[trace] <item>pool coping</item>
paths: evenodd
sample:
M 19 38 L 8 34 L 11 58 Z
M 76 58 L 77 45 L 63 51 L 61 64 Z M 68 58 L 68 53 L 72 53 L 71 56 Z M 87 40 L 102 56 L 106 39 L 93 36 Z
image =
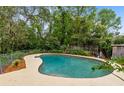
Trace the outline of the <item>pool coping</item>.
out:
M 71 54 L 57 53 L 44 53 L 39 56 L 35 56 L 35 58 L 40 58 L 41 60 L 42 62 L 42 60 L 41 56 L 44 55 L 60 55 L 72 57 L 82 58 L 95 60 L 101 62 L 106 62 L 106 60 L 104 59 L 99 58 L 95 57 L 86 56 L 78 55 Z M 67 78 L 71 78 L 71 77 L 67 77 L 61 76 L 51 75 L 43 73 L 40 72 L 39 69 L 39 68 L 38 69 L 39 73 L 47 75 L 47 76 L 60 77 Z M 103 77 L 109 75 L 109 74 L 106 75 L 97 77 L 90 78 L 88 77 L 84 79 L 90 79 Z M 82 79 L 84 77 L 80 78 L 74 78 L 72 77 L 74 79 Z M 42 64 L 38 67 L 43 66 L 41 65 L 44 63 L 41 63 Z M 110 72 L 113 73 L 113 72 L 114 71 Z
M 39 56 L 34 56 L 37 58 L 42 56 L 43 55 L 58 55 L 56 54 L 60 55 L 64 55 L 73 57 L 86 58 L 94 60 L 97 60 L 102 62 L 106 62 L 106 60 L 101 58 L 91 56 L 87 56 L 77 55 L 72 54 L 58 53 L 43 53 Z M 107 75 L 99 77 L 91 78 L 84 78 L 87 79 L 94 79 L 104 77 L 108 75 L 109 75 L 111 74 L 107 74 Z M 111 75 L 112 74 L 116 74 L 114 75 L 118 74 L 119 75 L 117 71 L 112 71 Z M 56 77 L 60 77 L 62 76 L 57 76 L 45 74 L 45 75 L 49 76 L 53 77 L 51 76 Z M 119 77 L 121 76 L 117 76 L 120 78 L 123 80 L 124 80 L 124 78 Z M 72 78 L 74 79 L 83 79 L 81 78 Z M 70 78 L 72 77 L 61 77 L 64 78 Z M 43 60 L 41 59 L 40 57 L 41 61 Z M 39 67 L 38 70 L 39 72 Z M 40 73 L 43 74 L 45 73 Z M 42 63 L 41 64 L 42 66 Z
M 40 53 L 38 54 L 34 54 L 28 55 L 24 57 L 26 64 L 26 69 L 24 69 L 17 71 L 12 72 L 0 75 L 0 85 L 82 85 L 84 86 L 89 85 L 93 86 L 102 85 L 100 86 L 109 85 L 124 85 L 124 81 L 122 80 L 121 80 L 114 75 L 113 74 L 113 73 L 117 75 L 118 75 L 124 79 L 124 73 L 116 72 L 115 71 L 112 73 L 106 76 L 95 78 L 66 78 L 62 77 L 50 76 L 39 73 L 38 69 L 41 64 L 42 64 L 42 60 L 36 56 L 40 56 L 44 54 L 56 54 L 67 55 L 81 57 L 89 58 L 101 61 L 105 61 L 104 62 L 106 61 L 103 59 L 92 57 L 77 55 L 68 54 L 58 53 Z

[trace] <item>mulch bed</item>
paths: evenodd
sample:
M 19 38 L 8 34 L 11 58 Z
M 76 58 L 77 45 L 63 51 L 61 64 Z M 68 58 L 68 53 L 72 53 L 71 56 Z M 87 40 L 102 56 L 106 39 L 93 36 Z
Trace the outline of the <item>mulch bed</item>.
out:
M 20 59 L 20 61 L 18 65 L 17 66 L 13 66 L 12 64 L 9 65 L 4 68 L 3 72 L 6 73 L 10 72 L 15 71 L 26 68 L 25 60 L 24 59 Z

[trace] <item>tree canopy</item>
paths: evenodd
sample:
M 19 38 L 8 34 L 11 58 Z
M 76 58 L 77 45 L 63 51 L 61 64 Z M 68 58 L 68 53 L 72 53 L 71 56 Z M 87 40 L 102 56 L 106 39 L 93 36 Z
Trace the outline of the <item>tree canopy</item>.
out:
M 119 29 L 121 28 L 121 18 L 117 16 L 115 12 L 113 10 L 109 9 L 103 9 L 99 10 L 95 7 L 78 6 L 72 7 L 59 7 L 61 6 L 55 7 L 40 7 L 36 6 L 38 7 L 0 7 L 0 52 L 3 53 L 20 50 L 36 49 L 47 50 L 51 50 L 56 49 L 65 51 L 68 49 L 73 48 L 73 46 L 85 48 L 84 49 L 92 50 L 96 48 L 101 51 L 108 57 L 111 50 L 111 43 L 113 36 L 117 34 Z

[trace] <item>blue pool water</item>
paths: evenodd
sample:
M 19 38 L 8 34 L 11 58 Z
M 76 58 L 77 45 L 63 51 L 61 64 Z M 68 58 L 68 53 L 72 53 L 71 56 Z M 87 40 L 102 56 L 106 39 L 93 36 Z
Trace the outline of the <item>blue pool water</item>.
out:
M 86 58 L 82 58 L 69 56 L 59 55 L 42 55 L 41 58 L 43 60 L 43 64 L 39 67 L 39 72 L 45 74 L 53 76 L 67 77 L 72 78 L 94 78 L 104 76 L 109 74 L 113 71 L 104 70 L 106 69 L 102 70 L 104 69 L 100 70 L 97 70 L 93 71 L 92 68 L 94 66 L 100 65 L 103 64 L 103 63 L 97 60 L 90 59 Z

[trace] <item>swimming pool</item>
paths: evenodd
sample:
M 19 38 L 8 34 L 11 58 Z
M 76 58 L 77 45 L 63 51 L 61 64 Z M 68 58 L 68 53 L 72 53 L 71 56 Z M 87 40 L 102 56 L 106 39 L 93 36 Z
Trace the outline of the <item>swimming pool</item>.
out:
M 51 55 L 43 55 L 40 57 L 43 61 L 43 63 L 44 64 L 40 65 L 39 70 L 40 73 L 48 75 L 55 76 L 70 78 L 94 78 L 104 76 L 109 74 L 113 71 L 105 70 L 106 69 L 102 70 L 104 69 L 101 70 L 96 70 L 94 71 L 93 72 L 92 67 L 103 64 L 103 62 L 96 60 L 87 58 L 79 57 L 70 56 L 64 55 L 53 55 L 49 54 Z

